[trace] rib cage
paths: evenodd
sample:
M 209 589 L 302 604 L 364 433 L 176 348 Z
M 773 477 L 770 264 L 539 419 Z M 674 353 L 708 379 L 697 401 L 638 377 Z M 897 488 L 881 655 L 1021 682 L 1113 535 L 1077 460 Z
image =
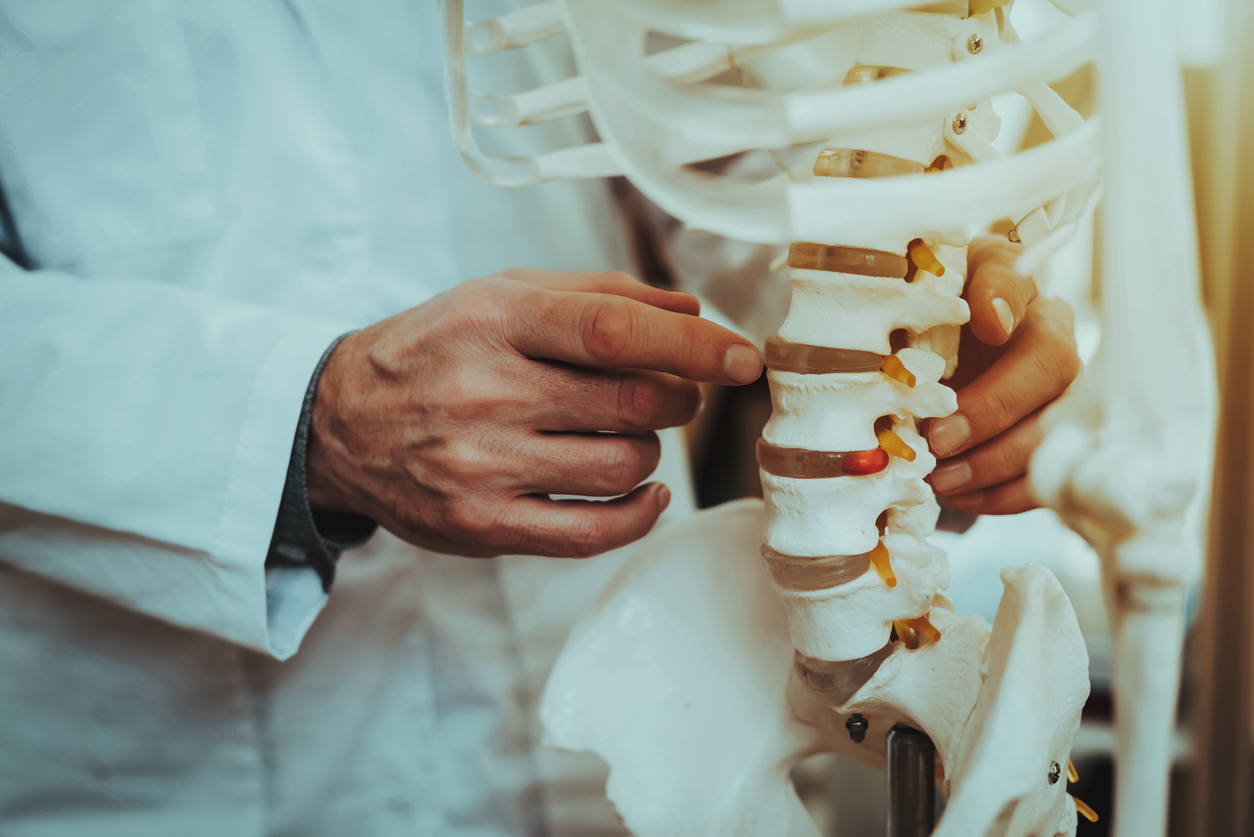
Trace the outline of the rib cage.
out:
M 991 12 L 1000 31 L 979 54 L 955 53 L 955 60 L 929 71 L 846 88 L 840 82 L 854 63 L 857 30 L 868 12 L 889 12 L 912 4 L 895 0 L 836 3 L 783 3 L 772 15 L 775 3 L 741 1 L 725 11 L 718 2 L 670 4 L 579 0 L 541 4 L 492 21 L 461 25 L 462 0 L 445 0 L 448 90 L 456 139 L 467 166 L 486 182 L 512 187 L 554 179 L 625 174 L 659 206 L 692 227 L 760 244 L 813 240 L 821 230 L 843 229 L 854 235 L 905 234 L 945 217 L 953 226 L 1005 217 L 1016 225 L 1043 207 L 1022 230 L 1025 268 L 1037 265 L 1060 246 L 1092 205 L 1098 189 L 1099 149 L 1096 121 L 1087 124 L 1045 85 L 1068 75 L 1094 58 L 1097 42 L 1097 12 L 1087 12 L 1054 31 L 1022 44 L 999 10 Z M 958 145 L 982 164 L 936 176 L 908 175 L 877 184 L 869 195 L 863 183 L 817 178 L 749 183 L 696 170 L 691 164 L 757 149 L 775 149 L 834 140 L 842 146 L 845 134 L 894 129 L 932 116 L 947 122 L 968 104 L 1008 90 L 1022 91 L 1059 138 L 1006 160 L 970 135 Z M 465 56 L 528 45 L 563 32 L 569 34 L 581 74 L 544 87 L 507 96 L 469 90 Z M 504 127 L 539 123 L 587 112 L 602 141 L 524 157 L 491 157 L 475 141 L 473 125 Z M 728 69 L 751 74 L 800 49 L 818 70 L 812 77 L 786 85 L 733 86 L 726 83 Z M 650 32 L 692 41 L 646 55 Z

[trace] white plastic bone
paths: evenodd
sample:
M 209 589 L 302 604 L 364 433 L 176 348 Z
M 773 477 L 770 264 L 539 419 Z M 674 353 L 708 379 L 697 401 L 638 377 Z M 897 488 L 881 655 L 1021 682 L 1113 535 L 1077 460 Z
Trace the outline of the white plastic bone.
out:
M 889 588 L 873 568 L 855 580 L 826 590 L 798 591 L 775 584 L 784 606 L 794 647 L 804 655 L 819 660 L 854 660 L 873 654 L 888 643 L 893 622 L 928 615 L 938 592 L 949 586 L 949 571 L 944 552 L 913 535 L 889 533 L 883 540 L 891 554 L 898 579 L 896 586 Z
M 792 766 L 813 753 L 831 750 L 875 766 L 883 763 L 883 735 L 894 718 L 921 725 L 936 742 L 947 780 L 949 810 L 969 813 L 943 818 L 938 835 L 980 835 L 1002 809 L 1013 810 L 1012 827 L 996 833 L 1011 837 L 1073 833 L 1075 812 L 1065 794 L 1065 782 L 1049 785 L 1049 761 L 1064 758 L 1087 691 L 1085 646 L 1064 594 L 1048 571 L 1032 564 L 1002 573 L 1007 590 L 991 631 L 979 617 L 934 609 L 931 617 L 946 639 L 911 651 L 901 645 L 840 711 L 863 711 L 874 716 L 865 742 L 853 745 L 843 727 L 844 715 L 834 713 L 794 680 L 793 649 L 784 608 L 751 544 L 763 523 L 759 501 L 741 501 L 693 516 L 643 540 L 592 612 L 574 631 L 550 678 L 541 707 L 547 743 L 563 749 L 595 751 L 611 766 L 607 793 L 632 834 L 671 837 L 817 837 L 818 833 L 788 779 Z M 1008 781 L 990 782 L 976 767 L 1007 771 Z
M 841 347 L 887 354 L 891 352 L 888 336 L 895 329 L 904 328 L 919 334 L 938 325 L 965 323 L 969 315 L 967 305 L 952 292 L 939 291 L 927 282 L 910 283 L 828 272 L 793 269 L 791 278 L 794 288 L 793 301 L 788 317 L 780 328 L 779 336 L 786 341 L 825 345 L 837 340 Z
M 982 672 L 987 672 L 971 717 L 962 734 L 950 775 L 955 786 L 984 788 L 985 793 L 953 794 L 950 809 L 937 832 L 939 837 L 991 832 L 1001 825 L 1007 834 L 1054 835 L 1075 833 L 1077 810 L 1066 793 L 1066 781 L 1049 782 L 1050 762 L 1065 767 L 1089 690 L 1086 653 L 1082 652 L 1083 641 L 1072 606 L 1052 575 L 1035 564 L 1003 570 L 1002 579 L 1006 586 L 985 653 Z
M 889 508 L 903 510 L 931 503 L 930 508 L 934 508 L 931 491 L 922 479 L 933 461 L 929 455 L 927 470 L 897 459 L 879 473 L 864 477 L 838 477 L 833 479 L 803 480 L 762 473 L 762 484 L 769 514 L 764 538 L 768 546 L 785 555 L 803 556 L 854 555 L 869 552 L 875 545 L 879 537 L 875 523 L 880 513 Z
M 874 420 L 885 415 L 927 417 L 945 417 L 956 409 L 956 398 L 952 390 L 938 382 L 944 370 L 944 360 L 935 354 L 915 349 L 901 349 L 896 353 L 904 366 L 916 376 L 915 387 L 909 387 L 878 372 L 816 375 L 776 371 L 767 372 L 771 387 L 773 412 L 762 433 L 764 439 L 778 446 L 834 451 L 855 451 L 875 448 L 878 444 L 873 430 Z M 898 432 L 925 461 L 931 457 L 926 445 L 913 428 L 897 427 Z
M 1103 232 L 1103 338 L 1098 353 L 1068 399 L 1046 414 L 1049 430 L 1032 463 L 1031 478 L 1036 493 L 1097 548 L 1102 557 L 1103 582 L 1112 622 L 1114 688 L 1121 703 L 1116 722 L 1116 836 L 1164 834 L 1176 699 L 1179 686 L 1184 584 L 1195 572 L 1200 551 L 1198 518 L 1204 503 L 1198 488 L 1207 484 L 1213 446 L 1216 397 L 1212 350 L 1200 304 L 1182 86 L 1170 3 L 1106 0 L 1103 11 L 1113 23 L 1104 28 L 1104 64 L 1099 90 L 1106 103 L 1106 203 Z

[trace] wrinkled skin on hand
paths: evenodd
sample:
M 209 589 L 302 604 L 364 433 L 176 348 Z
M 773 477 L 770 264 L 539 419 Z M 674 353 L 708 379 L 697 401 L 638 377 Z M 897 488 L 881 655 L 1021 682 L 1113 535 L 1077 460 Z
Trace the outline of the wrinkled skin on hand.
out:
M 970 513 L 1008 514 L 1029 510 L 1038 505 L 1029 492 L 1026 474 L 1029 459 L 1042 440 L 1040 419 L 1044 409 L 1063 394 L 1082 368 L 1075 344 L 1072 310 L 1063 301 L 1039 298 L 1033 279 L 1013 272 L 1020 247 L 988 236 L 971 243 L 968 259 L 968 284 L 964 294 L 972 314 L 963 329 L 957 373 L 947 383 L 957 391 L 958 409 L 954 415 L 931 421 L 925 433 L 939 462 L 928 481 L 954 507 Z
M 520 269 L 464 283 L 424 304 L 348 336 L 330 357 L 316 391 L 308 453 L 309 495 L 314 509 L 364 514 L 413 544 L 448 553 L 483 557 L 511 552 L 580 558 L 630 543 L 647 533 L 671 499 L 662 484 L 640 485 L 659 464 L 660 446 L 655 430 L 688 423 L 701 404 L 696 381 L 744 385 L 761 373 L 760 355 L 744 338 L 696 316 L 699 304 L 689 295 L 652 288 L 620 273 L 586 274 Z M 605 501 L 550 499 L 550 493 L 615 498 Z

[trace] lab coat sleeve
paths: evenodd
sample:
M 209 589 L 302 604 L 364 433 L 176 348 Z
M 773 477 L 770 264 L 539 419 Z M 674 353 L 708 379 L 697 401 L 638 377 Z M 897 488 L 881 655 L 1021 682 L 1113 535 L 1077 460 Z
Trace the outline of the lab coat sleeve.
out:
M 23 271 L 0 256 L 0 560 L 171 623 L 211 635 L 284 659 L 291 655 L 327 598 L 317 574 L 297 568 L 265 568 L 305 390 L 322 354 L 351 324 L 320 322 L 154 282 L 119 280 L 80 281 L 51 271 Z

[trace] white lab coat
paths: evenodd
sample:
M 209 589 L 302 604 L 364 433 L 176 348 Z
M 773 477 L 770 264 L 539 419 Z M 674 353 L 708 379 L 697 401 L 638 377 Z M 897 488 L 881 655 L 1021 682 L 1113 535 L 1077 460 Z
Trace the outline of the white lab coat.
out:
M 263 568 L 302 397 L 317 359 L 335 336 L 423 301 L 460 280 L 515 264 L 595 270 L 623 266 L 614 214 L 602 184 L 555 184 L 513 192 L 489 189 L 466 174 L 452 146 L 443 97 L 437 8 L 432 0 L 196 2 L 149 0 L 0 0 L 0 176 L 30 270 L 0 258 L 0 834 L 10 837 L 81 835 L 366 835 L 614 833 L 597 776 L 538 752 L 531 709 L 566 627 L 622 558 L 613 554 L 584 563 L 521 558 L 484 561 L 430 554 L 385 534 L 343 557 L 329 602 L 311 572 Z M 526 85 L 532 68 L 516 54 L 494 64 L 497 85 Z M 677 513 L 692 505 L 678 456 L 666 460 Z

